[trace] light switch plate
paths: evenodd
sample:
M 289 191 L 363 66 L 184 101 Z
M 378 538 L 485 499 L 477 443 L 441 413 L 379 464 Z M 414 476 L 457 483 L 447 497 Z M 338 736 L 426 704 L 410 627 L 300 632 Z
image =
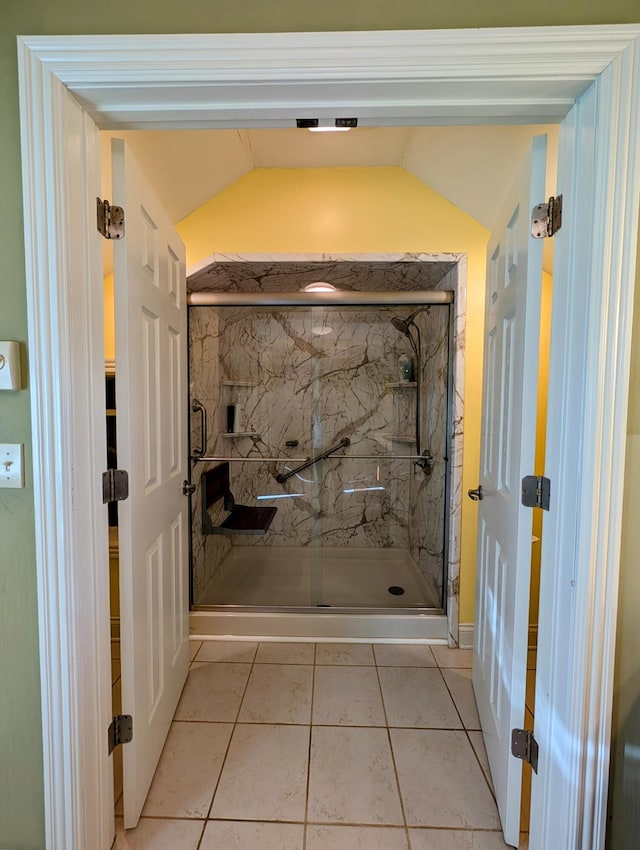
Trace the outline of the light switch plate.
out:
M 0 341 L 0 390 L 17 390 L 21 389 L 20 349 L 19 343 L 15 341 Z
M 23 444 L 0 444 L 0 488 L 24 488 Z

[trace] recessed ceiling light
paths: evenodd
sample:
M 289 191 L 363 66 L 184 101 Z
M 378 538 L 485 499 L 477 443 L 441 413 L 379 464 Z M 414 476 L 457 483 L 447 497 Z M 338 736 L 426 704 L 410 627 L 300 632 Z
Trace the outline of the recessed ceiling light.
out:
M 320 281 L 309 284 L 303 288 L 303 291 L 312 293 L 317 292 L 333 292 L 338 291 L 336 287 L 329 283 Z

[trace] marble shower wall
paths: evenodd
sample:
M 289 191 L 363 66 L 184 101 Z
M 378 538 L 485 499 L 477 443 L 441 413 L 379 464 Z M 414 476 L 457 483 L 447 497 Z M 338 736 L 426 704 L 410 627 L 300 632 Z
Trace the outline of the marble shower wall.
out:
M 431 472 L 427 474 L 414 465 L 410 479 L 409 498 L 410 509 L 409 530 L 409 552 L 418 565 L 433 597 L 443 606 L 443 564 L 445 552 L 445 515 L 448 448 L 447 444 L 448 426 L 449 329 L 450 309 L 444 307 L 434 308 L 428 313 L 421 313 L 415 320 L 420 330 L 422 345 L 422 362 L 419 377 L 421 384 L 421 419 L 422 425 L 421 450 L 430 452 L 434 459 Z
M 231 463 L 231 488 L 237 503 L 273 505 L 279 510 L 267 536 L 203 536 L 200 531 L 200 492 L 193 499 L 193 533 L 194 597 L 196 602 L 232 543 L 239 545 L 309 545 L 316 541 L 331 546 L 409 549 L 438 605 L 441 598 L 444 549 L 447 360 L 448 307 L 435 307 L 418 317 L 423 336 L 422 393 L 423 448 L 429 448 L 437 459 L 430 477 L 415 469 L 411 461 L 398 459 L 349 459 L 353 455 L 413 455 L 416 389 L 399 381 L 397 358 L 408 350 L 406 338 L 390 325 L 391 316 L 407 317 L 416 307 L 389 308 L 190 308 L 191 393 L 206 405 L 209 415 L 208 454 L 250 458 L 291 458 L 282 462 Z M 450 259 L 436 263 L 322 263 L 295 264 L 221 263 L 207 278 L 207 288 L 244 291 L 295 290 L 319 278 L 345 289 L 379 290 L 435 288 L 445 279 L 452 288 L 450 274 L 455 265 Z M 352 445 L 339 452 L 345 458 L 328 459 L 279 485 L 275 475 L 347 435 Z M 226 404 L 242 408 L 242 419 L 232 436 L 226 434 Z M 192 441 L 199 443 L 199 417 L 192 418 Z M 207 466 L 197 464 L 194 484 Z M 286 443 L 297 440 L 299 445 L 287 448 Z M 287 496 L 274 500 L 256 497 Z

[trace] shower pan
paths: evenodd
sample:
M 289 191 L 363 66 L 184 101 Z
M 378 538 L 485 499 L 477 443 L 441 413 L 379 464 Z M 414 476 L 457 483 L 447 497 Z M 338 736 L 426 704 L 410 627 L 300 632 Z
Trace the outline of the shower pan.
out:
M 225 611 L 427 612 L 444 610 L 447 520 L 452 292 L 334 293 L 325 297 L 280 292 L 270 305 L 242 295 L 216 296 L 227 305 L 189 307 L 192 471 L 192 608 Z

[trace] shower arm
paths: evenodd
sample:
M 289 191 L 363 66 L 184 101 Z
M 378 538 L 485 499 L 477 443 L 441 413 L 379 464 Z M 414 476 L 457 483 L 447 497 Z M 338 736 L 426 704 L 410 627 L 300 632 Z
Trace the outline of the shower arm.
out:
M 310 467 L 320 461 L 328 457 L 341 448 L 344 448 L 350 445 L 350 438 L 344 437 L 336 444 L 318 455 L 308 459 L 300 465 L 285 473 L 279 473 L 276 477 L 276 481 L 281 484 L 286 482 L 290 478 L 300 472 Z

